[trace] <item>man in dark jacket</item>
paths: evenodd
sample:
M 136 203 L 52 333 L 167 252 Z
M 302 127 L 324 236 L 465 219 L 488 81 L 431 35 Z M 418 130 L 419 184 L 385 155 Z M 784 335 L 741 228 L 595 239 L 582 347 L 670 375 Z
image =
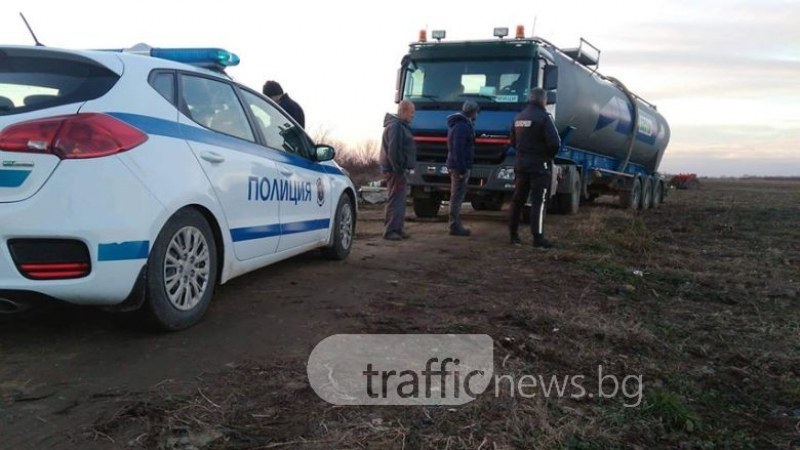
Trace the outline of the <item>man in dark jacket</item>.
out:
M 544 209 L 551 181 L 552 161 L 560 146 L 560 139 L 552 117 L 546 110 L 546 91 L 540 88 L 536 88 L 531 91 L 529 105 L 515 117 L 511 139 L 512 146 L 516 148 L 515 181 L 515 188 L 513 196 L 509 229 L 512 245 L 521 243 L 518 231 L 522 207 L 530 195 L 532 205 L 530 221 L 534 247 L 549 248 L 553 245 L 544 238 L 543 229 L 543 221 Z
M 404 230 L 404 225 L 406 206 L 407 171 L 412 170 L 416 163 L 416 148 L 409 125 L 413 119 L 415 112 L 415 107 L 412 102 L 406 100 L 399 102 L 397 115 L 386 114 L 384 121 L 384 129 L 382 139 L 380 158 L 381 169 L 387 184 L 389 196 L 385 211 L 385 226 L 384 239 L 396 241 L 411 237 Z
M 469 229 L 464 227 L 461 218 L 461 207 L 465 197 L 469 178 L 474 158 L 475 144 L 475 136 L 474 123 L 480 109 L 476 102 L 469 100 L 463 104 L 461 112 L 451 115 L 447 118 L 448 130 L 448 155 L 446 165 L 450 174 L 451 183 L 450 196 L 449 226 L 451 235 L 460 236 L 469 236 L 471 233 Z
M 305 120 L 304 111 L 297 102 L 290 98 L 288 94 L 284 92 L 281 86 L 278 82 L 270 80 L 265 83 L 262 91 L 265 96 L 269 97 L 274 101 L 296 121 L 303 128 L 305 128 Z

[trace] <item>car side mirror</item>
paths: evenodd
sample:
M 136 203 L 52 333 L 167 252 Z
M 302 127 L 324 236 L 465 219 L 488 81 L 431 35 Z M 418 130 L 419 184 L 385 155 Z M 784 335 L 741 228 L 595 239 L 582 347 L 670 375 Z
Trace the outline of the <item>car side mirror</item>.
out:
M 556 104 L 557 100 L 557 92 L 553 91 L 547 91 L 547 105 Z
M 315 157 L 316 161 L 321 162 L 329 161 L 335 158 L 336 153 L 334 148 L 328 145 L 321 144 L 315 146 Z
M 395 103 L 399 103 L 402 99 L 403 95 L 403 89 L 404 85 L 403 80 L 407 69 L 404 65 L 403 67 L 399 68 L 397 72 L 396 86 L 395 99 Z

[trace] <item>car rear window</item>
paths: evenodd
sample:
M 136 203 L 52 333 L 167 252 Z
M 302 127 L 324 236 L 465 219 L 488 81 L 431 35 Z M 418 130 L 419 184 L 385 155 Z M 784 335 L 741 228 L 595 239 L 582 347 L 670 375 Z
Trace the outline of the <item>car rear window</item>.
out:
M 68 54 L 63 57 L 56 55 L 24 56 L 16 56 L 0 48 L 0 115 L 11 115 L 43 109 L 71 103 L 82 102 L 98 98 L 110 90 L 119 78 L 117 74 L 102 66 L 89 60 L 80 60 Z

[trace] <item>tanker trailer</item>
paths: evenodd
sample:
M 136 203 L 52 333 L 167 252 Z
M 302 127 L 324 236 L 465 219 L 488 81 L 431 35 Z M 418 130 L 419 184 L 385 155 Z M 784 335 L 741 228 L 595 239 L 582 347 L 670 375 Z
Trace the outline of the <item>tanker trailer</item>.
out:
M 520 26 L 514 39 L 507 39 L 508 28 L 497 28 L 493 40 L 443 42 L 444 31 L 433 31 L 434 42 L 428 42 L 423 31 L 418 42 L 412 42 L 398 72 L 395 101 L 411 100 L 418 110 L 411 126 L 417 146 L 417 164 L 409 181 L 415 212 L 418 217 L 437 216 L 442 201 L 449 197 L 449 174 L 446 167 L 446 117 L 458 111 L 465 100 L 476 100 L 482 109 L 476 122 L 476 154 L 468 185 L 467 198 L 475 210 L 499 210 L 513 194 L 515 149 L 511 147 L 509 137 L 514 116 L 525 107 L 531 88 L 542 87 L 548 91 L 548 108 L 562 137 L 562 145 L 555 158 L 558 175 L 550 201 L 551 211 L 569 214 L 577 213 L 581 202 L 592 201 L 600 195 L 617 195 L 622 207 L 645 209 L 659 206 L 666 193 L 665 182 L 657 171 L 670 137 L 669 126 L 655 106 L 632 93 L 619 80 L 602 75 L 598 70 L 600 51 L 583 39 L 577 48 L 561 49 L 539 37 L 524 37 L 524 28 Z

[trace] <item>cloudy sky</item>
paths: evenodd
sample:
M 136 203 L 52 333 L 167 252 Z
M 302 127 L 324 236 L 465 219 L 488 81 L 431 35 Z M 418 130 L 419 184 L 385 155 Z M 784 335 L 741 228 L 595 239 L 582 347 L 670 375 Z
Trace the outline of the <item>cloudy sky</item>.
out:
M 276 79 L 305 108 L 309 130 L 325 129 L 338 138 L 354 142 L 379 138 L 383 113 L 392 110 L 397 64 L 420 28 L 447 29 L 448 39 L 490 39 L 493 27 L 525 24 L 528 35 L 536 18 L 536 34 L 562 47 L 573 47 L 582 36 L 602 50 L 600 72 L 622 79 L 633 91 L 655 104 L 672 126 L 672 139 L 661 168 L 664 172 L 695 172 L 708 175 L 800 175 L 800 0 L 625 0 L 613 2 L 560 1 L 556 2 L 461 0 L 382 2 L 335 1 L 250 2 L 230 0 L 224 2 L 139 0 L 134 2 L 26 0 L 4 0 L 0 15 L 0 44 L 30 44 L 32 40 L 17 14 L 24 11 L 40 40 L 48 46 L 70 48 L 128 47 L 141 41 L 153 46 L 218 46 L 238 53 L 243 63 L 229 72 L 240 82 L 258 89 L 266 79 Z

